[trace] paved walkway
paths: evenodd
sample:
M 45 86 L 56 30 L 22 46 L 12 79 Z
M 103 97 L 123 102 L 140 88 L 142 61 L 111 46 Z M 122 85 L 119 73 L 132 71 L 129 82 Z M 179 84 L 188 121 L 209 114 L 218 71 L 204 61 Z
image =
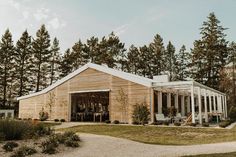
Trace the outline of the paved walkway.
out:
M 111 157 L 109 156 L 116 157 L 177 157 L 185 155 L 205 154 L 220 153 L 231 152 L 236 151 L 236 142 L 221 143 L 215 144 L 194 145 L 190 146 L 171 146 L 157 145 L 145 144 L 124 139 L 107 136 L 88 134 L 80 134 L 81 140 L 83 141 L 80 147 L 64 154 L 57 154 L 57 157 Z

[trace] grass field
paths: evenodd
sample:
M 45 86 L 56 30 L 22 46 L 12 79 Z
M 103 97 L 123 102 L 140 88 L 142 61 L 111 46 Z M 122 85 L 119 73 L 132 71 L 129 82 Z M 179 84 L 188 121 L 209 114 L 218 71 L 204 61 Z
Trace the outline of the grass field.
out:
M 212 154 L 205 154 L 201 155 L 187 156 L 183 156 L 186 157 L 236 157 L 236 152 L 231 152 L 233 153 L 226 153 Z
M 78 126 L 70 128 L 63 130 L 69 130 L 77 132 L 85 133 L 89 133 L 101 135 L 107 135 L 115 137 L 124 138 L 140 142 L 153 144 L 172 145 L 188 145 L 199 144 L 214 143 L 230 141 L 236 141 L 236 128 L 230 129 L 232 130 L 226 129 L 204 128 L 181 127 L 171 127 L 149 126 L 139 126 L 117 125 L 108 125 L 103 124 L 99 125 L 90 125 Z

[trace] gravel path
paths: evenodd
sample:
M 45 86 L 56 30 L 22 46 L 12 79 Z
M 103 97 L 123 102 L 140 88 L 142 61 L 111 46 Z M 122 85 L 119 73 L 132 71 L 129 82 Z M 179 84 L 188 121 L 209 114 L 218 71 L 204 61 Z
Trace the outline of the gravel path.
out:
M 219 153 L 223 153 L 236 151 L 236 142 L 232 142 L 212 144 L 197 145 L 187 146 L 171 146 L 157 145 L 145 144 L 133 141 L 108 136 L 88 134 L 79 134 L 82 140 L 81 147 L 78 148 L 64 154 L 57 154 L 56 157 L 111 157 L 109 156 L 116 157 L 177 157 L 185 155 L 206 154 Z

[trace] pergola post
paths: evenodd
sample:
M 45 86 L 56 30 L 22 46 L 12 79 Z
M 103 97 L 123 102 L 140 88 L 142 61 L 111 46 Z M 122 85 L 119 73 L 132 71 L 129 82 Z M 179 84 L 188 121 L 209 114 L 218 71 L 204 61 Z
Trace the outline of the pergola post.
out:
M 184 116 L 185 114 L 185 96 L 183 94 L 181 97 L 181 115 Z
M 191 106 L 190 101 L 190 97 L 192 96 L 187 96 L 187 113 L 191 112 L 190 111 L 190 104 Z
M 176 112 L 179 113 L 178 105 L 179 107 L 178 102 L 178 90 L 175 96 L 175 104 Z
M 199 120 L 199 123 L 202 124 L 202 109 L 201 96 L 201 89 L 202 88 L 198 87 L 198 100 L 199 114 L 199 118 L 198 116 Z
M 195 112 L 194 99 L 194 85 L 192 85 L 191 88 L 191 101 L 192 115 L 192 123 L 195 123 Z
M 167 108 L 170 108 L 171 106 L 171 93 L 167 93 Z
M 207 104 L 207 91 L 205 88 L 204 93 L 204 104 L 205 112 L 204 110 L 205 114 L 205 122 L 208 122 L 208 117 Z
M 162 114 L 162 92 L 160 91 L 158 91 L 158 114 Z
M 225 115 L 225 106 L 224 97 L 225 96 L 221 95 L 222 109 L 223 117 L 226 118 Z
M 218 109 L 220 113 L 223 113 L 222 106 L 222 102 L 221 95 L 218 95 L 219 104 L 218 102 L 219 109 Z
M 210 91 L 208 91 L 209 103 L 209 108 L 211 114 L 212 112 L 212 95 Z
M 213 93 L 213 110 L 215 114 L 216 112 L 216 100 L 215 93 Z
M 228 113 L 226 112 L 228 112 L 227 107 L 227 103 L 226 96 L 224 96 L 225 108 L 225 113 L 226 119 L 228 117 Z

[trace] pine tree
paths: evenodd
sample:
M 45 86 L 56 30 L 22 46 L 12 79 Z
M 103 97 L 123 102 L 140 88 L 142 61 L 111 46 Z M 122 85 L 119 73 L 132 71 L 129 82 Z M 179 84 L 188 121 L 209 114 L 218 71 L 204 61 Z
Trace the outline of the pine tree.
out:
M 184 44 L 179 51 L 179 52 L 176 56 L 176 79 L 179 80 L 184 80 L 189 77 L 189 72 L 190 74 L 189 70 L 190 60 L 190 56 L 188 52 L 186 52 L 186 48 Z
M 145 45 L 139 48 L 140 54 L 140 58 L 138 66 L 139 70 L 141 75 L 145 77 L 151 78 L 153 77 L 152 70 L 151 60 L 153 56 L 152 55 L 151 51 L 150 51 L 149 47 L 148 47 Z
M 32 84 L 30 84 L 32 77 L 31 79 L 32 74 L 31 69 L 32 71 L 32 61 L 31 42 L 31 37 L 28 33 L 27 31 L 28 30 L 24 31 L 20 39 L 17 41 L 16 46 L 16 52 L 15 61 L 17 66 L 16 67 L 16 72 L 18 91 L 18 96 L 21 96 L 26 94 L 31 90 L 32 86 Z
M 149 46 L 150 51 L 151 51 L 153 57 L 151 58 L 152 62 L 152 66 L 153 72 L 152 70 L 152 75 L 160 75 L 164 68 L 164 62 L 163 60 L 165 52 L 165 48 L 163 42 L 163 40 L 159 34 L 155 34 L 157 35 L 155 36 L 153 41 Z
M 0 72 L 1 82 L 0 87 L 1 85 L 1 90 L 2 96 L 1 94 L 2 102 L 2 106 L 6 106 L 7 101 L 7 97 L 11 97 L 11 91 L 9 87 L 12 86 L 14 80 L 13 80 L 15 76 L 15 71 L 16 71 L 14 63 L 15 49 L 13 43 L 12 36 L 9 30 L 10 29 L 7 29 L 2 37 L 1 41 L 0 42 Z M 9 94 L 10 91 L 10 96 Z
M 50 85 L 59 79 L 59 69 L 61 58 L 59 50 L 60 50 L 59 44 L 59 40 L 56 38 L 55 37 L 51 46 L 50 53 L 51 51 L 50 62 Z
M 224 29 L 220 24 L 220 22 L 216 17 L 214 13 L 210 13 L 208 17 L 207 16 L 207 21 L 203 22 L 203 25 L 200 30 L 201 30 L 200 34 L 202 36 L 200 40 L 195 41 L 194 48 L 192 52 L 193 58 L 193 63 L 197 63 L 198 68 L 195 68 L 195 69 L 194 73 L 198 75 L 200 76 L 195 78 L 193 78 L 200 82 L 213 88 L 217 89 L 219 88 L 220 76 L 220 72 L 225 65 L 227 60 L 228 54 L 227 46 L 228 42 L 225 40 L 226 34 L 224 34 L 225 27 Z M 201 66 L 198 65 L 201 64 Z
M 85 52 L 84 59 L 88 60 L 88 62 L 96 63 L 97 64 L 101 64 L 101 59 L 102 61 L 101 54 L 99 44 L 99 40 L 98 38 L 93 36 L 92 38 L 91 36 L 91 38 L 87 40 L 87 44 L 85 45 L 84 52 Z
M 176 74 L 175 75 L 176 71 L 176 65 L 175 67 L 176 62 L 175 49 L 174 45 L 169 41 L 168 45 L 167 45 L 164 57 L 165 72 L 167 72 L 169 74 L 170 78 L 171 81 L 175 80 Z
M 137 74 L 138 72 L 140 58 L 139 49 L 133 45 L 131 45 L 127 54 L 127 64 L 126 62 L 127 71 L 131 73 Z
M 63 56 L 62 55 L 62 60 L 60 66 L 60 76 L 61 78 L 66 76 L 73 71 L 73 59 L 74 59 L 72 54 L 70 50 L 71 49 L 67 49 Z
M 85 49 L 86 47 L 81 41 L 80 39 L 72 48 L 72 52 L 71 53 L 72 57 L 70 58 L 74 61 L 72 61 L 73 69 L 75 70 L 82 66 L 88 62 L 88 58 L 91 58 L 87 55 L 89 54 L 86 54 Z
M 42 25 L 40 29 L 37 31 L 36 35 L 36 39 L 33 41 L 32 46 L 32 51 L 34 55 L 34 70 L 36 77 L 36 92 L 41 90 L 43 87 L 45 82 L 41 81 L 49 77 L 50 71 L 46 72 L 46 76 L 45 74 L 42 74 L 42 68 L 43 66 L 47 66 L 49 67 L 45 69 L 51 69 L 49 68 L 50 64 L 50 49 L 49 51 L 50 43 L 50 37 L 48 32 L 45 27 L 45 25 Z

